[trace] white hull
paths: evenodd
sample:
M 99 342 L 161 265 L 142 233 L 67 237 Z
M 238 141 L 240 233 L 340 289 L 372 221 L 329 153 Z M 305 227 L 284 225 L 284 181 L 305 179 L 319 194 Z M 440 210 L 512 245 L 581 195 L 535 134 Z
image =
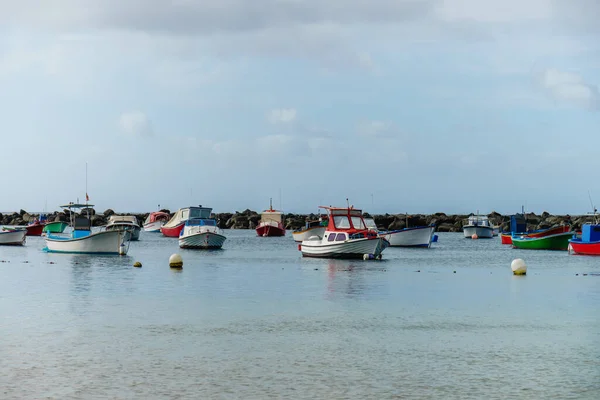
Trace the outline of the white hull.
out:
M 434 235 L 435 227 L 431 226 L 425 227 L 410 228 L 383 234 L 381 235 L 390 242 L 390 246 L 403 247 L 430 247 Z
M 319 226 L 315 226 L 310 228 L 299 231 L 294 231 L 292 234 L 294 241 L 298 242 L 302 242 L 306 240 L 312 236 L 317 236 L 322 238 L 325 232 L 326 227 Z
M 198 233 L 180 237 L 179 240 L 179 248 L 202 249 L 218 249 L 222 247 L 226 238 L 225 236 L 219 234 L 213 233 L 206 232 L 202 233 Z
M 143 227 L 144 231 L 149 232 L 160 232 L 160 228 L 166 223 L 163 221 L 155 221 L 155 222 L 144 224 Z
M 109 225 L 106 227 L 106 231 L 115 231 L 117 230 L 126 231 L 127 233 L 125 240 L 135 241 L 139 240 L 141 229 L 139 226 L 113 224 L 115 225 Z
M 470 238 L 475 234 L 480 238 L 492 238 L 493 236 L 493 227 L 489 226 L 464 226 L 463 229 L 464 234 L 465 238 Z
M 24 245 L 27 231 L 23 229 L 24 230 L 18 230 L 4 231 L 0 230 L 0 245 Z
M 116 230 L 114 231 L 105 231 L 93 233 L 87 236 L 75 239 L 70 238 L 64 239 L 50 236 L 45 238 L 46 244 L 47 252 L 68 253 L 106 254 L 119 254 L 120 246 L 124 241 L 125 237 L 125 232 Z
M 362 258 L 366 255 L 372 255 L 378 257 L 389 244 L 385 239 L 378 237 L 370 239 L 365 238 L 357 239 L 351 239 L 340 242 L 329 242 L 316 238 L 303 241 L 300 247 L 303 257 L 334 258 Z

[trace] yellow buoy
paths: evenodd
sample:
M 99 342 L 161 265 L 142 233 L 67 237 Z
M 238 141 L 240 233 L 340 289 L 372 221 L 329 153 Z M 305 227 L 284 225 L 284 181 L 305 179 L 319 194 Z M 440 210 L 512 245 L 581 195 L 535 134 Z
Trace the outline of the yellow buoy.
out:
M 169 266 L 172 268 L 182 268 L 183 266 L 183 261 L 180 255 L 175 253 L 176 254 L 172 254 L 169 259 Z
M 511 262 L 511 268 L 513 272 L 514 275 L 526 275 L 527 269 L 527 267 L 524 261 L 525 260 L 518 258 L 520 259 L 516 259 Z
M 133 265 L 133 267 L 140 268 L 142 267 L 142 263 L 138 261 L 136 261 Z

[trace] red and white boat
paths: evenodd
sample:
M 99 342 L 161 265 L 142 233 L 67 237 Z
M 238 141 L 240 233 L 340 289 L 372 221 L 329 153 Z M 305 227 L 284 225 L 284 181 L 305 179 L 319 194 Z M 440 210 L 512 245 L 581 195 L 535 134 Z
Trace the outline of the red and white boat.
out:
M 179 237 L 181 232 L 182 231 L 186 221 L 193 218 L 210 218 L 210 216 L 212 209 L 200 206 L 196 207 L 192 206 L 190 207 L 182 208 L 178 210 L 168 222 L 163 225 L 160 229 L 164 236 L 171 237 Z
M 376 230 L 367 227 L 363 218 L 361 210 L 352 207 L 344 208 L 322 207 L 327 210 L 329 215 L 328 225 L 323 236 L 312 236 L 301 243 L 299 249 L 304 257 L 331 258 L 368 259 L 380 259 L 384 250 L 389 246 L 389 242 L 378 234 Z
M 158 212 L 153 212 L 149 214 L 145 221 L 144 220 L 143 227 L 144 231 L 149 232 L 160 232 L 162 226 L 170 219 L 170 215 L 166 212 L 156 211 Z
M 266 210 L 261 213 L 261 219 L 258 226 L 256 230 L 258 236 L 267 237 L 278 237 L 285 236 L 286 231 L 282 221 L 283 212 L 276 210 L 272 209 L 272 199 L 270 205 L 270 209 Z
M 600 225 L 596 223 L 592 224 L 583 224 L 581 236 L 580 238 L 575 237 L 569 241 L 568 250 L 570 254 L 589 255 L 600 256 Z

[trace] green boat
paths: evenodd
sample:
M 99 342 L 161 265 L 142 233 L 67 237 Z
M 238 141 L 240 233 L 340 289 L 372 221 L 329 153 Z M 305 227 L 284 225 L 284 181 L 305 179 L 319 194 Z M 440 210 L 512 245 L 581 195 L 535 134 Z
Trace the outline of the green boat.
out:
M 50 233 L 63 233 L 66 228 L 68 225 L 68 223 L 59 221 L 54 221 L 56 222 L 51 222 L 46 224 L 43 229 L 43 232 Z
M 524 249 L 551 250 L 568 250 L 569 240 L 573 238 L 574 232 L 566 232 L 542 237 L 531 237 L 514 235 L 512 238 L 512 242 L 513 248 Z

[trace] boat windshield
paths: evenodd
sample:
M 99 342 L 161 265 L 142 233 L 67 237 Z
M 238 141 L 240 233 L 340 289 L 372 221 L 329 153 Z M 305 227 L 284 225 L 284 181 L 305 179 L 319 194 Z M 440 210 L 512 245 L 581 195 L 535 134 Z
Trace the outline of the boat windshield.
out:
M 350 229 L 350 222 L 347 216 L 345 215 L 343 216 L 334 216 L 334 223 L 336 228 L 341 229 Z
M 193 207 L 195 208 L 190 208 L 189 217 L 190 218 L 210 218 L 210 216 L 212 209 L 210 208 L 199 208 Z
M 352 216 L 352 225 L 353 225 L 355 229 L 366 229 L 365 225 L 361 217 Z

